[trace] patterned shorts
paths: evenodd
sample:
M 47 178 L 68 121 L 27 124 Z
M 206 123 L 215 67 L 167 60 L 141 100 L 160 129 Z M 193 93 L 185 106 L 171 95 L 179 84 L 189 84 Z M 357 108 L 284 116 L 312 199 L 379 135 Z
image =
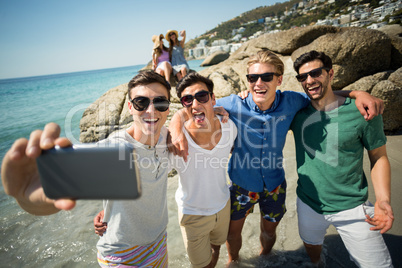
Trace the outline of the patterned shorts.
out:
M 281 185 L 280 185 L 274 190 L 270 192 L 266 189 L 262 192 L 252 192 L 245 189 L 233 183 L 234 184 L 230 187 L 231 197 L 231 220 L 238 220 L 248 216 L 248 214 L 253 212 L 255 203 L 259 203 L 260 211 L 262 217 L 267 220 L 273 222 L 277 222 L 281 220 L 284 215 L 286 211 L 285 201 L 286 197 L 286 189 L 287 185 L 285 179 Z
M 146 267 L 163 268 L 167 268 L 168 266 L 167 243 L 166 234 L 160 240 L 150 245 L 146 246 L 135 246 L 131 248 L 124 250 L 116 252 L 114 254 L 106 256 L 102 256 L 98 250 L 98 262 L 100 267 L 105 268 L 114 267 L 118 268 L 131 267 Z

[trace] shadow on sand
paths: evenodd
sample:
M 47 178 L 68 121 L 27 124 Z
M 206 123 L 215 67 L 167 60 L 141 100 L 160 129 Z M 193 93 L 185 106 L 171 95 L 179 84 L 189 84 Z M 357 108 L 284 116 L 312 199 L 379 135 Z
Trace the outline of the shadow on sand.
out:
M 328 268 L 337 267 L 351 267 L 349 268 L 358 267 L 350 260 L 349 255 L 339 235 L 328 235 L 325 239 L 324 243 L 326 251 L 326 259 Z M 389 234 L 384 234 L 383 236 L 391 255 L 393 262 L 394 267 L 402 267 L 402 236 L 400 236 Z
M 274 250 L 268 257 L 261 257 L 259 256 L 246 259 L 242 259 L 240 263 L 231 265 L 231 268 L 271 267 L 300 268 L 298 267 L 306 268 L 313 267 L 303 247 L 300 247 L 299 249 L 291 251 L 282 251 Z M 327 235 L 324 242 L 323 253 L 325 257 L 326 268 L 352 268 L 357 267 L 350 259 L 347 251 L 340 236 L 335 234 L 331 235 Z M 384 234 L 383 237 L 389 249 L 393 262 L 394 267 L 402 267 L 402 236 L 388 234 Z

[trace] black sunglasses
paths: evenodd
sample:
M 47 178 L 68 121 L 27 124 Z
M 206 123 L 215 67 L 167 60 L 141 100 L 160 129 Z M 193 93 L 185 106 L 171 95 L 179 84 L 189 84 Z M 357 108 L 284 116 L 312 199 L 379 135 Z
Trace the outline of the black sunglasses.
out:
M 309 72 L 301 74 L 296 75 L 296 79 L 300 82 L 304 82 L 308 77 L 309 74 L 311 78 L 316 78 L 322 75 L 322 69 L 326 70 L 327 72 L 331 69 L 324 67 L 319 67 L 321 68 L 314 69 Z
M 209 97 L 211 93 L 207 91 L 199 91 L 201 92 L 197 92 L 194 96 L 192 95 L 186 95 L 182 97 L 181 98 L 180 100 L 183 106 L 186 107 L 190 107 L 193 103 L 194 99 L 201 103 L 205 103 L 209 101 Z
M 248 82 L 253 83 L 257 82 L 260 77 L 261 79 L 261 80 L 265 82 L 269 82 L 273 80 L 273 76 L 276 75 L 276 76 L 280 76 L 280 74 L 271 72 L 267 72 L 269 73 L 257 74 L 248 74 L 246 75 Z
M 151 99 L 147 97 L 141 96 L 140 97 L 136 97 L 133 99 L 131 101 L 134 107 L 137 111 L 143 111 L 147 109 L 151 102 Z M 170 101 L 164 97 L 156 97 L 152 100 L 153 106 L 154 104 L 155 109 L 161 112 L 168 110 L 170 103 Z

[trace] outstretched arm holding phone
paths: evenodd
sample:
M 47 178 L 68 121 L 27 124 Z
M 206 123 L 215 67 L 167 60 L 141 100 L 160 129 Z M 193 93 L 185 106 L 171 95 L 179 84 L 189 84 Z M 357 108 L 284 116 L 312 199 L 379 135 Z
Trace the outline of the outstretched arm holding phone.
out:
M 29 140 L 25 139 L 19 139 L 15 141 L 11 148 L 6 154 L 3 160 L 2 165 L 1 174 L 3 186 L 6 194 L 13 196 L 21 207 L 28 212 L 35 215 L 48 215 L 56 213 L 60 210 L 69 210 L 75 207 L 76 201 L 69 199 L 65 199 L 53 200 L 46 197 L 40 182 L 36 160 L 41 154 L 43 150 L 51 149 L 57 145 L 61 147 L 67 147 L 72 145 L 70 141 L 66 138 L 60 138 L 60 126 L 54 123 L 50 123 L 45 126 L 44 130 L 36 130 L 31 133 Z

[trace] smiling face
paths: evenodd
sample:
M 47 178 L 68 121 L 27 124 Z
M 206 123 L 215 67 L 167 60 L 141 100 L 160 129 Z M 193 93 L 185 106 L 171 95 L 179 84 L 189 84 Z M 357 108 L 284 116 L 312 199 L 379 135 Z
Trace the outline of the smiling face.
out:
M 324 98 L 328 92 L 329 86 L 330 88 L 330 83 L 333 77 L 333 70 L 326 71 L 325 69 L 322 69 L 322 73 L 319 77 L 314 78 L 308 75 L 306 80 L 301 83 L 304 90 L 311 100 L 320 100 Z M 306 63 L 301 66 L 299 70 L 299 74 L 304 74 L 321 67 L 323 67 L 323 63 L 319 60 L 315 60 Z
M 169 35 L 169 37 L 174 43 L 177 38 L 176 34 L 173 32 L 172 31 Z
M 195 128 L 205 128 L 209 127 L 211 123 L 215 116 L 213 108 L 215 104 L 215 98 L 213 94 L 209 96 L 209 100 L 205 103 L 200 102 L 194 98 L 191 106 L 185 108 L 190 120 L 192 124 Z M 203 91 L 207 91 L 209 92 L 207 87 L 205 83 L 201 82 L 197 82 L 187 87 L 182 91 L 181 96 L 189 95 L 193 96 L 197 93 Z
M 249 89 L 253 97 L 253 100 L 259 108 L 261 110 L 266 110 L 270 108 L 275 99 L 275 93 L 277 88 L 282 82 L 282 76 L 278 76 L 274 75 L 273 80 L 269 82 L 265 82 L 260 78 L 254 83 L 249 82 Z M 265 63 L 255 63 L 248 68 L 248 74 L 262 74 L 271 72 L 276 73 L 277 71 L 274 65 Z
M 144 111 L 139 111 L 135 109 L 131 101 L 128 102 L 128 105 L 130 113 L 133 117 L 133 126 L 132 135 L 135 140 L 139 141 L 144 144 L 149 145 L 155 145 L 158 141 L 161 129 L 165 122 L 169 113 L 169 109 L 162 112 L 157 110 L 152 102 L 155 98 L 160 97 L 168 99 L 168 93 L 166 88 L 161 84 L 157 82 L 146 85 L 140 85 L 132 88 L 129 96 L 131 100 L 138 97 L 146 97 L 152 100 L 149 105 Z

